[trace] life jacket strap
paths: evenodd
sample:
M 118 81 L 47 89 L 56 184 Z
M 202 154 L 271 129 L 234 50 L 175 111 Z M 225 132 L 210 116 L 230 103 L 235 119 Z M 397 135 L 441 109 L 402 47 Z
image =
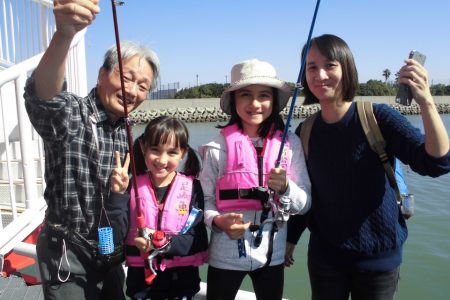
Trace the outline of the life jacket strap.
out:
M 269 194 L 270 196 L 268 189 L 263 187 L 253 187 L 255 188 L 241 189 L 227 189 L 219 190 L 219 194 L 220 200 L 225 200 L 248 199 L 252 199 L 261 201 L 261 203 L 266 204 L 269 199 Z

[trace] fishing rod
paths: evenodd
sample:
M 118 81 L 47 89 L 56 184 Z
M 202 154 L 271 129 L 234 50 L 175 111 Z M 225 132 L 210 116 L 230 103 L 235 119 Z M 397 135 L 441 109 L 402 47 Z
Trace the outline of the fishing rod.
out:
M 116 5 L 121 6 L 125 3 L 120 1 L 111 0 L 113 16 L 115 36 L 118 59 L 120 81 L 123 101 L 125 125 L 126 126 L 127 138 L 130 156 L 130 163 L 132 170 L 134 194 L 135 194 L 135 201 L 137 213 L 136 224 L 139 236 L 145 238 L 149 242 L 150 235 L 145 226 L 145 218 L 143 213 L 140 199 L 138 189 L 134 152 L 133 149 L 133 142 L 130 121 L 128 117 L 128 113 L 124 80 L 123 72 L 121 51 L 116 9 Z M 150 255 L 143 251 L 141 251 L 141 257 L 145 258 L 144 269 L 145 281 L 147 285 L 151 285 L 153 282 L 157 274 L 153 267 L 153 259 L 164 250 L 166 246 L 171 242 L 168 238 L 163 240 L 167 242 L 159 247 L 155 247 L 156 243 L 156 239 L 152 239 L 151 243 L 155 249 Z M 163 235 L 165 236 L 164 232 L 158 232 Z
M 139 198 L 136 170 L 134 153 L 133 148 L 133 141 L 130 122 L 128 115 L 128 112 L 124 80 L 120 42 L 119 31 L 118 26 L 116 6 L 120 6 L 124 5 L 124 1 L 119 1 L 111 0 L 115 37 L 119 70 L 119 74 L 121 86 L 122 98 L 123 103 L 125 124 L 127 135 L 127 141 L 129 149 L 131 170 L 132 171 L 133 181 L 132 179 L 135 195 L 136 204 L 137 212 L 137 226 L 140 231 L 145 227 L 145 221 L 144 216 L 142 212 L 141 205 Z
M 305 52 L 302 58 L 301 66 L 297 81 L 295 87 L 293 96 L 288 116 L 282 137 L 282 140 L 278 154 L 275 164 L 275 167 L 278 168 L 281 162 L 281 158 L 286 141 L 288 132 L 294 109 L 299 87 L 301 87 L 301 80 L 303 76 L 306 63 L 306 58 L 308 54 L 311 42 L 311 38 L 315 23 L 320 3 L 320 0 L 317 0 L 314 13 L 307 40 Z M 280 205 L 276 205 L 273 200 L 274 191 L 270 190 L 270 195 L 267 208 L 268 209 L 270 204 L 277 212 L 274 218 L 264 220 L 261 224 L 257 225 L 251 225 L 249 229 L 251 231 L 258 231 L 255 238 L 255 246 L 258 247 L 261 242 L 263 228 L 265 224 L 273 222 L 280 226 L 289 219 L 290 201 L 284 201 L 280 199 Z
M 306 58 L 309 52 L 311 42 L 311 38 L 315 23 L 320 3 L 320 0 L 317 0 L 313 17 L 308 36 L 304 54 L 302 58 L 301 66 L 298 77 L 295 87 L 290 107 L 285 127 L 283 134 L 279 152 L 275 165 L 277 168 L 280 166 L 281 158 L 286 141 L 290 125 L 292 118 L 296 100 L 298 93 L 299 88 L 302 89 L 301 84 L 302 76 L 303 78 L 306 62 Z

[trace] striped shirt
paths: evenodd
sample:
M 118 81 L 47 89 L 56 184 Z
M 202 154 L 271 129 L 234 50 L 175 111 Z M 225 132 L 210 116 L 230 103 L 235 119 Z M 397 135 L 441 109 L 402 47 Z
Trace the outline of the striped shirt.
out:
M 31 123 L 44 141 L 45 159 L 45 179 L 47 184 L 44 195 L 48 206 L 47 217 L 51 222 L 63 224 L 91 239 L 96 239 L 101 207 L 101 195 L 103 190 L 103 197 L 107 202 L 109 190 L 109 178 L 112 170 L 115 166 L 114 151 L 119 151 L 123 157 L 128 148 L 127 143 L 125 124 L 123 118 L 114 123 L 109 120 L 104 107 L 97 96 L 95 87 L 85 98 L 64 91 L 50 100 L 39 99 L 35 93 L 33 76 L 27 80 L 24 97 L 26 107 Z M 103 216 L 101 225 L 105 226 L 106 220 Z

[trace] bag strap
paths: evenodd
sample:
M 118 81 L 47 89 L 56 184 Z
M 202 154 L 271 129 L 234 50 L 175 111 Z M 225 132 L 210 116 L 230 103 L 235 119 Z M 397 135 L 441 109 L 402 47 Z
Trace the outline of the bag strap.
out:
M 361 124 L 369 144 L 372 150 L 378 155 L 387 175 L 391 186 L 394 190 L 397 198 L 397 202 L 401 202 L 401 196 L 397 182 L 395 178 L 393 167 L 385 150 L 386 144 L 376 120 L 375 116 L 373 112 L 373 107 L 371 102 L 361 101 L 356 101 L 357 110 Z
M 318 111 L 304 120 L 301 127 L 300 132 L 300 137 L 302 144 L 305 156 L 305 159 L 308 160 L 309 141 L 312 128 L 312 127 L 317 116 L 320 111 Z

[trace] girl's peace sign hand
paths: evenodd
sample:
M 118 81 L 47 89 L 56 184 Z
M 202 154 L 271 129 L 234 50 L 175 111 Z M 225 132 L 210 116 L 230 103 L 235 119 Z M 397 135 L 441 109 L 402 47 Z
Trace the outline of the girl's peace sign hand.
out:
M 111 191 L 113 192 L 120 193 L 124 193 L 128 187 L 129 182 L 128 171 L 130 161 L 128 152 L 127 154 L 126 154 L 124 163 L 123 168 L 121 164 L 120 153 L 117 151 L 115 151 L 116 164 L 116 168 L 112 171 L 111 178 Z

